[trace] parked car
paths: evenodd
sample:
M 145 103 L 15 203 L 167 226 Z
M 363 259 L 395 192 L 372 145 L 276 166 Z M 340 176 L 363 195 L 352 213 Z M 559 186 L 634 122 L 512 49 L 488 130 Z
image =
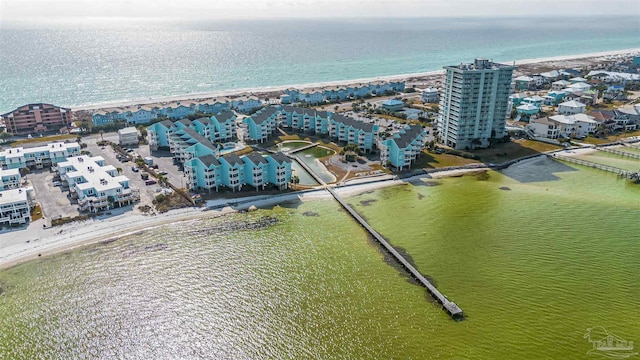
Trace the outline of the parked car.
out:
M 54 187 L 61 186 L 61 182 L 59 181 L 53 181 L 53 185 Z
M 168 173 L 167 172 L 163 170 L 164 171 L 159 171 L 158 174 L 161 175 L 166 176 Z
M 132 169 L 132 171 L 137 172 L 139 171 L 139 168 L 137 166 L 133 166 Z
M 146 180 L 145 181 L 145 185 L 152 185 L 157 183 L 156 180 L 150 179 Z
M 141 174 L 140 174 L 142 179 L 144 180 L 148 180 L 149 178 L 149 174 L 145 172 L 141 172 Z

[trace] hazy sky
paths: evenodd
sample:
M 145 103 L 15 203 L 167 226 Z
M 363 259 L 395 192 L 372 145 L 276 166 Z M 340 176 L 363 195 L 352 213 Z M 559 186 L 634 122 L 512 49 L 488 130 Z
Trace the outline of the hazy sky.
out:
M 105 16 L 110 17 L 164 17 L 229 18 L 309 17 L 412 17 L 445 16 L 511 16 L 544 15 L 558 16 L 611 15 L 620 14 L 640 16 L 640 0 L 0 0 L 0 22 L 18 18 L 43 17 L 61 17 Z

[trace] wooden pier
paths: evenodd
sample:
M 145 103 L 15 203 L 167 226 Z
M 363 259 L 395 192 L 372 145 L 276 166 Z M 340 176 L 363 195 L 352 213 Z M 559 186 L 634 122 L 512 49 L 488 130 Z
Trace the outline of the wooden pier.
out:
M 608 147 L 596 147 L 597 150 L 601 151 L 615 154 L 620 156 L 627 157 L 634 159 L 639 159 L 640 161 L 640 154 L 636 153 L 631 153 Z
M 453 319 L 461 319 L 464 317 L 462 309 L 453 302 L 449 301 L 445 295 L 444 295 L 419 272 L 400 254 L 380 235 L 352 208 L 331 188 L 327 188 L 327 189 L 340 205 L 375 238 L 404 268 L 408 270 L 411 275 L 424 286 L 427 290 L 443 307 Z
M 551 157 L 558 159 L 568 162 L 589 167 L 598 169 L 609 172 L 614 173 L 622 177 L 629 179 L 636 179 L 640 174 L 640 173 L 618 168 L 616 167 L 601 164 L 585 160 L 567 156 L 554 153 Z

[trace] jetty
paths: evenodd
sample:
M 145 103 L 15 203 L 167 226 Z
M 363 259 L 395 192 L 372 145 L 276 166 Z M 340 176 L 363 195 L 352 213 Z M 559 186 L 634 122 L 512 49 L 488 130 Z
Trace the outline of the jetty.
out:
M 623 151 L 609 147 L 604 147 L 600 146 L 595 148 L 597 149 L 597 150 L 614 154 L 624 157 L 626 157 L 640 160 L 640 154 L 636 153 L 632 153 Z
M 440 303 L 445 311 L 454 319 L 463 319 L 463 312 L 461 308 L 453 302 L 449 300 L 442 293 L 399 253 L 380 235 L 349 205 L 331 188 L 327 188 L 327 190 L 342 207 L 371 234 L 376 241 L 380 244 L 419 282 L 425 287 L 432 297 Z
M 632 180 L 636 179 L 640 176 L 640 172 L 635 172 L 623 169 L 594 162 L 563 155 L 558 154 L 557 152 L 552 155 L 553 158 L 576 164 L 585 166 L 609 172 L 617 174 L 621 177 L 626 178 Z

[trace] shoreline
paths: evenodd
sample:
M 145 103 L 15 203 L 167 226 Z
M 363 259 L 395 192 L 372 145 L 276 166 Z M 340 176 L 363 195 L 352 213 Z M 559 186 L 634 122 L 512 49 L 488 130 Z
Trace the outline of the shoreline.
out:
M 220 90 L 198 93 L 181 94 L 161 96 L 145 99 L 122 100 L 110 101 L 99 103 L 79 105 L 63 106 L 69 108 L 74 112 L 81 111 L 88 111 L 107 108 L 131 106 L 178 101 L 182 101 L 234 96 L 246 94 L 252 94 L 258 96 L 262 96 L 282 91 L 289 88 L 311 89 L 324 87 L 345 85 L 382 80 L 404 80 L 408 82 L 424 82 L 435 81 L 444 74 L 444 70 L 433 70 L 424 72 L 390 75 L 344 80 L 339 80 L 309 83 L 270 86 Z M 527 67 L 535 65 L 539 66 L 548 63 L 552 68 L 554 62 L 574 62 L 583 60 L 604 61 L 608 57 L 621 57 L 640 53 L 640 48 L 625 49 L 579 54 L 506 61 L 497 61 L 503 63 L 514 63 L 518 66 Z M 568 63 L 565 67 L 573 67 Z
M 185 208 L 173 210 L 154 216 L 133 213 L 131 209 L 118 215 L 87 220 L 81 223 L 75 222 L 55 227 L 42 228 L 43 219 L 34 221 L 28 229 L 4 232 L 0 235 L 12 235 L 12 239 L 0 244 L 0 270 L 5 270 L 35 259 L 53 256 L 98 243 L 114 241 L 127 236 L 159 227 L 187 221 L 207 219 L 247 210 L 252 206 L 263 208 L 294 202 L 334 199 L 326 189 L 310 190 L 273 196 L 265 195 L 258 195 L 240 199 L 222 199 L 208 202 L 206 208 Z M 381 181 L 366 182 L 335 188 L 338 194 L 347 197 L 392 186 L 433 179 L 462 175 L 468 172 L 475 172 L 484 169 L 457 169 L 455 170 L 444 170 L 438 173 L 422 174 L 404 179 L 392 179 Z M 242 200 L 240 205 L 228 206 L 235 201 Z M 120 230 L 112 231 L 115 227 Z

